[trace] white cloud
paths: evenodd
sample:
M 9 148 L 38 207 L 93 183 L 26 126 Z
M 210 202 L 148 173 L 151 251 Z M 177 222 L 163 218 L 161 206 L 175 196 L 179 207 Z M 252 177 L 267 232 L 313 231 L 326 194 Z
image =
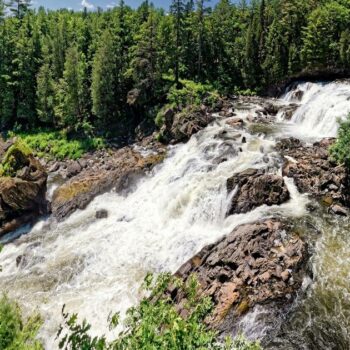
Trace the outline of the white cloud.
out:
M 81 3 L 82 6 L 87 8 L 88 9 L 94 9 L 95 6 L 91 3 L 88 2 L 88 0 L 82 0 Z

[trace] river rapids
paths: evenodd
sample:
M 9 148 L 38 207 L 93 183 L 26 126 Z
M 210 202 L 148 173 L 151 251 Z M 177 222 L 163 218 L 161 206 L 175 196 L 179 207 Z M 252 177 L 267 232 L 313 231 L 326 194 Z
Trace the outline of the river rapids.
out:
M 272 319 L 270 310 L 258 306 L 243 318 L 239 325 L 249 338 L 260 338 L 266 349 L 350 349 L 350 223 L 348 219 L 331 216 L 320 205 L 312 215 L 306 210 L 311 200 L 299 193 L 291 179 L 285 179 L 291 195 L 291 200 L 280 206 L 262 206 L 248 213 L 226 217 L 231 195 L 226 188 L 226 180 L 234 174 L 249 168 L 263 168 L 272 173 L 281 174 L 281 159 L 274 149 L 277 138 L 295 136 L 307 142 L 336 136 L 339 119 L 344 119 L 350 112 L 350 83 L 344 82 L 326 83 L 300 83 L 292 85 L 276 103 L 297 105 L 292 117 L 287 121 L 282 113 L 277 116 L 274 124 L 264 132 L 249 128 L 239 134 L 226 124 L 224 118 L 218 116 L 214 123 L 192 137 L 188 143 L 170 147 L 166 160 L 138 182 L 131 185 L 128 193 L 119 194 L 114 191 L 97 197 L 85 210 L 76 212 L 64 222 L 57 224 L 49 217 L 35 225 L 29 233 L 6 245 L 0 256 L 0 289 L 19 302 L 27 313 L 40 312 L 45 321 L 40 334 L 48 350 L 56 349 L 55 336 L 59 324 L 62 305 L 70 312 L 78 312 L 80 317 L 89 320 L 98 334 L 106 333 L 109 312 L 124 311 L 140 299 L 139 287 L 147 272 L 175 271 L 187 260 L 207 244 L 214 242 L 241 224 L 272 216 L 286 217 L 295 222 L 312 246 L 313 254 L 310 264 L 313 280 L 305 280 L 303 290 L 294 302 L 289 313 Z M 235 109 L 236 116 L 246 120 L 261 108 L 257 103 L 240 103 Z M 95 220 L 95 214 L 98 209 L 106 209 L 110 213 L 107 220 Z M 307 226 L 313 226 L 318 233 L 308 234 Z M 23 256 L 20 266 L 15 263 L 18 256 Z M 248 142 L 242 144 L 243 135 Z M 241 147 L 243 152 L 235 151 Z

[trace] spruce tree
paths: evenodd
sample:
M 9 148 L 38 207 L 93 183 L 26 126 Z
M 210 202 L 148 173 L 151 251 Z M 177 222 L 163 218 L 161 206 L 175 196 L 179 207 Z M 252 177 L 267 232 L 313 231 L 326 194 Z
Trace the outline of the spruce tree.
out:
M 93 61 L 91 94 L 93 105 L 93 112 L 97 117 L 101 125 L 105 125 L 109 122 L 115 122 L 118 114 L 118 98 L 117 94 L 118 84 L 117 69 L 115 59 L 115 49 L 113 39 L 110 30 L 105 30 L 101 38 L 100 44 Z
M 185 7 L 184 1 L 180 0 L 173 0 L 171 6 L 170 10 L 174 17 L 175 44 L 174 66 L 175 76 L 175 85 L 179 86 L 180 65 L 182 46 L 183 23 Z
M 36 106 L 39 120 L 44 123 L 50 126 L 54 125 L 54 100 L 55 88 L 53 78 L 52 70 L 50 62 L 50 57 L 49 50 L 47 45 L 45 45 L 42 51 L 44 59 L 43 63 L 41 66 L 37 75 L 37 101 Z
M 72 45 L 67 51 L 65 64 L 64 67 L 63 78 L 61 78 L 57 87 L 55 113 L 58 118 L 61 125 L 63 126 L 77 129 L 88 116 L 89 112 L 87 109 L 88 90 L 86 82 L 86 62 L 84 54 L 79 51 L 76 45 Z

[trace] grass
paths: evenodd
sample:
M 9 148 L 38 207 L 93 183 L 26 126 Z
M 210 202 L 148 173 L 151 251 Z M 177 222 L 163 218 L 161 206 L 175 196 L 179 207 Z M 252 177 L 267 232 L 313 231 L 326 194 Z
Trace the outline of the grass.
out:
M 13 133 L 9 133 L 9 137 L 15 136 L 19 137 L 26 146 L 33 150 L 34 155 L 43 158 L 62 160 L 67 159 L 79 159 L 84 153 L 98 149 L 101 149 L 105 147 L 105 143 L 102 138 L 86 136 L 73 138 L 68 136 L 64 131 L 40 130 L 38 131 Z

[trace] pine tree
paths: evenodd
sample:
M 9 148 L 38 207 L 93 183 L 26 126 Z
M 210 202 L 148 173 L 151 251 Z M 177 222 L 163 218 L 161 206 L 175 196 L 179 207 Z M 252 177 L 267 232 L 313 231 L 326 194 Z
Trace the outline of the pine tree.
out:
M 88 90 L 86 82 L 86 65 L 85 56 L 78 49 L 76 45 L 74 45 L 68 49 L 66 55 L 66 61 L 64 67 L 63 78 L 61 78 L 57 87 L 56 96 L 55 114 L 59 119 L 59 123 L 63 126 L 73 128 L 78 128 L 84 120 L 88 117 L 89 113 L 87 109 Z
M 135 85 L 138 90 L 137 96 L 138 104 L 146 104 L 156 100 L 160 97 L 157 96 L 157 92 L 161 77 L 161 72 L 158 64 L 159 60 L 157 44 L 157 30 L 158 25 L 157 14 L 153 8 L 151 7 L 147 21 L 143 23 L 137 36 L 136 45 L 134 48 L 132 64 L 134 81 L 135 81 Z
M 198 53 L 197 62 L 197 76 L 200 81 L 203 76 L 203 58 L 205 35 L 205 27 L 204 18 L 206 10 L 205 5 L 205 0 L 197 0 L 197 13 L 196 11 L 197 17 L 197 48 Z
M 115 122 L 118 115 L 118 98 L 117 94 L 118 88 L 118 73 L 115 60 L 115 48 L 111 32 L 109 30 L 105 30 L 101 38 L 100 44 L 93 61 L 92 80 L 91 93 L 93 105 L 93 113 L 95 114 L 102 125 L 106 125 L 108 121 Z
M 173 0 L 171 6 L 170 10 L 174 17 L 175 42 L 175 55 L 174 59 L 175 71 L 175 82 L 176 86 L 179 86 L 180 65 L 182 46 L 183 23 L 185 7 L 183 0 Z
M 10 9 L 11 11 L 17 18 L 22 19 L 28 11 L 31 5 L 31 0 L 11 0 L 10 5 Z
M 37 109 L 38 117 L 40 121 L 51 126 L 54 125 L 54 100 L 55 88 L 54 84 L 52 71 L 50 63 L 50 59 L 49 50 L 47 44 L 43 48 L 43 54 L 44 60 L 42 65 L 39 70 L 37 77 L 37 93 L 36 91 L 37 99 Z

